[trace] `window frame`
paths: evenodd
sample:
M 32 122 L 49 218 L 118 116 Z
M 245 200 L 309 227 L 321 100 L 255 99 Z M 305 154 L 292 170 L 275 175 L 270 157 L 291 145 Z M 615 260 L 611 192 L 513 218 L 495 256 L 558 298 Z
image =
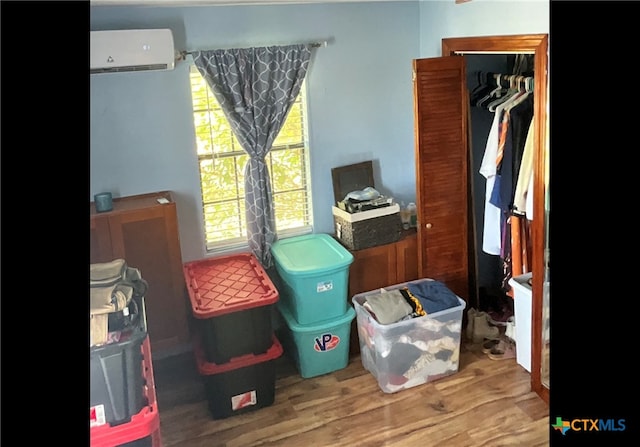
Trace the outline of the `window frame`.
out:
M 298 143 L 273 146 L 266 158 L 274 198 L 283 192 L 273 192 L 274 186 L 273 161 L 272 156 L 280 151 L 297 150 L 302 150 L 301 168 L 300 172 L 305 180 L 302 189 L 306 198 L 306 224 L 298 227 L 276 230 L 278 239 L 282 239 L 312 233 L 314 224 L 312 185 L 310 163 L 311 159 L 310 154 L 308 124 L 308 117 L 309 113 L 307 84 L 306 80 L 304 80 L 299 94 L 301 102 L 302 140 Z M 194 109 L 193 84 L 191 78 L 191 70 L 199 71 L 192 61 L 189 70 L 189 87 L 191 98 L 191 111 L 194 130 L 200 201 L 202 213 L 200 225 L 203 231 L 204 245 L 207 253 L 214 254 L 239 251 L 248 249 L 248 243 L 246 235 L 217 241 L 208 241 L 207 236 L 207 215 L 206 208 L 208 204 L 205 200 L 203 185 L 203 173 L 200 164 L 205 160 L 211 160 L 247 156 L 247 154 L 237 142 L 237 138 L 233 135 L 230 147 L 235 150 L 230 152 L 203 154 L 198 153 L 197 146 L 198 139 L 195 114 L 214 110 L 210 107 L 199 110 Z M 244 197 L 226 199 L 237 203 L 244 210 Z M 246 218 L 244 214 L 239 217 L 241 228 L 246 228 Z M 218 103 L 209 86 L 207 86 L 212 99 Z M 245 180 L 238 178 L 236 184 Z M 245 167 L 240 167 L 238 172 L 243 171 Z M 244 183 L 239 189 L 244 190 Z

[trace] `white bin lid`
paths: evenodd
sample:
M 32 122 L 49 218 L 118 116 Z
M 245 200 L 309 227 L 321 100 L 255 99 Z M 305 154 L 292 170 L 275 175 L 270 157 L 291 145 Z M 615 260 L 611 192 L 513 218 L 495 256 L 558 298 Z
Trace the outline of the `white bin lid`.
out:
M 532 278 L 532 273 L 530 272 L 525 274 L 510 278 L 508 282 L 514 289 L 514 292 L 524 297 L 526 296 L 531 297 L 532 292 L 532 288 L 528 281 Z

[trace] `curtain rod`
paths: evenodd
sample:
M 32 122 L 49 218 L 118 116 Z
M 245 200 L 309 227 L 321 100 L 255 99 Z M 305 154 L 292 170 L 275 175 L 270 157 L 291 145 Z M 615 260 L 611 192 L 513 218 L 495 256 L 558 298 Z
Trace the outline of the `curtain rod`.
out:
M 324 40 L 326 41 L 317 42 L 313 42 L 308 44 L 309 45 L 313 48 L 323 47 L 327 47 L 328 41 Z M 179 52 L 180 58 L 178 59 L 185 60 L 186 56 L 194 53 L 199 50 L 194 50 L 190 51 L 181 51 Z

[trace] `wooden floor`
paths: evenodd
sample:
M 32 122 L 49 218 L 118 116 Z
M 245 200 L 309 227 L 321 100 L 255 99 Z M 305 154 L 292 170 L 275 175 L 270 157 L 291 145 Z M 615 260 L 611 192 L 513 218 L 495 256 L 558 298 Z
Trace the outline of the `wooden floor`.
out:
M 207 394 L 191 353 L 156 361 L 154 368 L 163 447 L 264 446 L 298 446 L 302 447 L 347 446 L 495 446 L 514 445 L 531 447 L 549 445 L 550 424 L 547 405 L 530 388 L 530 375 L 513 359 L 493 361 L 480 351 L 480 347 L 463 341 L 460 354 L 459 371 L 451 376 L 392 394 L 383 393 L 372 375 L 363 368 L 359 356 L 351 357 L 347 368 L 325 375 L 308 379 L 301 378 L 290 359 L 285 355 L 274 361 L 276 368 L 275 398 L 273 404 L 245 413 L 218 420 L 211 418 L 208 407 Z

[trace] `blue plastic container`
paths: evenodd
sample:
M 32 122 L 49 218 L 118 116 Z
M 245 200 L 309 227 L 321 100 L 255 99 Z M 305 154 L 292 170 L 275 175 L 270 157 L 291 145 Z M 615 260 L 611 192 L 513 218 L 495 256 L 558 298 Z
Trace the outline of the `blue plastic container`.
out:
M 346 314 L 348 305 L 348 283 L 349 267 L 353 261 L 353 255 L 337 241 L 327 234 L 312 234 L 275 241 L 271 249 L 275 266 L 280 279 L 280 298 L 291 313 L 297 323 L 303 325 L 312 325 L 342 317 Z
M 348 364 L 351 323 L 357 313 L 350 305 L 344 314 L 338 318 L 321 324 L 313 325 L 302 325 L 297 323 L 283 303 L 279 302 L 276 306 L 285 323 L 281 326 L 280 335 L 285 353 L 293 359 L 302 378 L 309 378 L 333 372 L 345 368 Z

